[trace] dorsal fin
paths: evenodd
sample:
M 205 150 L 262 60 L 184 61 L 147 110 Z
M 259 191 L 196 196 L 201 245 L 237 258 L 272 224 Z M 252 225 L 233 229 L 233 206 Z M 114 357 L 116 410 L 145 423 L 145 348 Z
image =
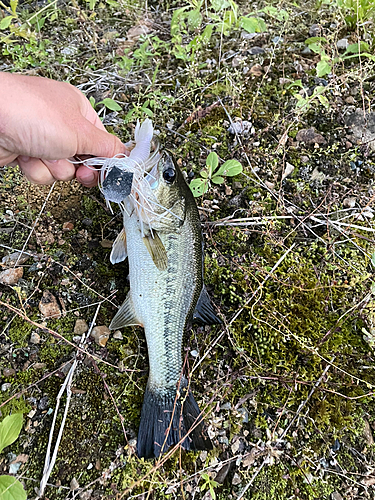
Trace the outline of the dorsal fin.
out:
M 118 235 L 117 235 L 116 239 L 113 244 L 111 253 L 110 258 L 111 263 L 114 264 L 121 262 L 127 258 L 126 231 L 125 233 L 124 227 Z
M 157 232 L 153 229 L 152 236 L 150 232 L 147 236 L 144 236 L 143 239 L 144 243 L 151 257 L 157 268 L 161 271 L 167 270 L 168 260 L 166 250 Z
M 206 287 L 203 285 L 196 307 L 193 314 L 192 321 L 199 324 L 204 325 L 217 324 L 222 322 L 214 310 L 209 296 L 207 292 Z
M 126 298 L 124 302 L 116 314 L 108 328 L 112 330 L 122 328 L 128 326 L 136 325 L 143 326 L 139 319 L 137 318 L 132 299 L 130 293 L 129 293 Z

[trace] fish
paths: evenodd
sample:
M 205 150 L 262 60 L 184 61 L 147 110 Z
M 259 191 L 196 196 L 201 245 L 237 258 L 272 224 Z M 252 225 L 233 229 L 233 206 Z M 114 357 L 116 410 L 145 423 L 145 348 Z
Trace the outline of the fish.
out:
M 179 442 L 184 450 L 210 450 L 212 446 L 201 412 L 192 394 L 188 380 L 183 372 L 182 346 L 184 335 L 192 323 L 205 324 L 222 323 L 213 307 L 203 281 L 203 240 L 199 213 L 192 193 L 182 173 L 169 152 L 151 154 L 151 162 L 143 158 L 145 166 L 140 168 L 143 174 L 133 181 L 132 193 L 122 202 L 123 228 L 115 242 L 111 254 L 111 261 L 115 263 L 128 258 L 130 287 L 128 295 L 109 326 L 113 330 L 131 326 L 139 326 L 144 328 L 147 343 L 149 364 L 149 375 L 144 396 L 137 442 L 137 455 L 146 459 L 157 457 Z M 142 141 L 142 133 L 137 139 Z

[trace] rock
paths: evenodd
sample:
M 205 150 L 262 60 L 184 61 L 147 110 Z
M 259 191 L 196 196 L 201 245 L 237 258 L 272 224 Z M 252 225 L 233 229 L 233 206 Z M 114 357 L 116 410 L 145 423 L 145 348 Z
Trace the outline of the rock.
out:
M 42 298 L 39 304 L 39 309 L 42 314 L 45 318 L 60 318 L 61 314 L 60 308 L 56 298 L 49 290 L 44 290 Z
M 235 473 L 232 480 L 232 485 L 237 485 L 241 483 L 242 481 L 240 477 L 237 473 Z
M 91 489 L 83 491 L 79 494 L 79 498 L 82 500 L 89 500 L 91 497 L 93 490 Z
M 87 322 L 83 319 L 77 319 L 75 323 L 74 330 L 74 334 L 82 336 L 83 334 L 87 332 L 89 328 Z
M 12 285 L 16 284 L 23 275 L 23 270 L 22 266 L 17 268 L 11 268 L 1 272 L 0 275 L 0 283 L 8 285 Z
M 53 234 L 51 233 L 53 232 L 48 232 L 43 236 L 44 243 L 51 245 L 55 243 L 55 239 Z
M 322 26 L 319 24 L 312 24 L 310 28 L 309 29 L 309 36 L 311 37 L 315 37 L 320 36 L 320 35 L 322 32 Z
M 214 479 L 217 483 L 222 484 L 223 484 L 231 468 L 232 464 L 229 462 L 221 467 L 217 473 Z
M 71 490 L 75 490 L 79 488 L 79 484 L 75 477 L 74 476 L 70 483 L 70 488 Z
M 250 69 L 250 74 L 253 74 L 254 76 L 259 77 L 263 75 L 263 69 L 261 65 L 259 64 L 254 64 Z
M 31 256 L 20 252 L 15 252 L 11 254 L 6 256 L 2 258 L 2 263 L 8 266 L 13 266 L 17 263 L 19 265 L 21 265 L 25 263 L 30 257 Z
M 12 368 L 4 368 L 3 373 L 3 377 L 10 377 L 15 375 L 16 371 Z
M 1 391 L 4 392 L 5 392 L 10 389 L 12 384 L 10 383 L 3 383 L 1 386 Z
M 302 142 L 308 145 L 320 144 L 324 144 L 327 142 L 321 134 L 317 133 L 313 127 L 312 127 L 308 129 L 301 129 L 297 134 L 296 139 L 298 142 Z
M 37 370 L 43 369 L 47 366 L 46 365 L 45 363 L 35 363 L 33 366 L 34 369 Z
M 39 344 L 41 340 L 41 339 L 40 335 L 36 332 L 32 332 L 31 335 L 30 339 L 30 343 L 35 344 Z
M 228 132 L 234 135 L 238 134 L 239 135 L 246 135 L 250 132 L 252 125 L 252 123 L 246 120 L 237 120 L 239 121 L 232 122 L 228 129 L 227 128 Z
M 103 325 L 102 326 L 98 326 L 93 328 L 91 332 L 91 336 L 95 341 L 96 344 L 104 348 L 110 336 L 110 331 L 107 326 Z
M 346 50 L 349 44 L 348 41 L 348 39 L 344 38 L 337 41 L 336 46 L 339 49 Z
M 67 231 L 71 231 L 74 227 L 74 225 L 70 222 L 65 222 L 63 225 L 62 229 L 65 233 Z
M 343 498 L 340 493 L 337 492 L 333 492 L 331 495 L 331 500 L 343 500 Z
M 359 140 L 362 144 L 368 144 L 371 149 L 375 152 L 375 112 L 369 112 L 364 116 L 363 110 L 358 108 L 352 113 L 347 116 L 345 120 L 345 124 L 350 128 L 353 135 L 355 139 Z
M 343 200 L 343 206 L 346 208 L 354 208 L 356 203 L 356 198 L 354 197 L 348 197 Z
M 368 219 L 370 219 L 374 218 L 374 214 L 369 208 L 365 210 L 362 213 L 362 215 Z
M 348 104 L 350 104 L 354 105 L 356 102 L 353 96 L 349 96 L 345 98 L 345 102 Z
M 100 244 L 102 247 L 103 248 L 112 248 L 113 241 L 105 239 L 103 239 L 100 243 Z
M 114 332 L 113 337 L 113 338 L 117 340 L 121 340 L 123 339 L 123 335 L 122 335 L 121 331 L 118 330 Z
M 275 187 L 275 183 L 269 182 L 270 181 L 265 181 L 264 183 L 268 189 L 271 189 L 269 190 L 273 191 Z
M 251 55 L 256 55 L 264 53 L 266 51 L 262 48 L 257 46 L 254 46 L 247 52 Z
M 282 176 L 282 180 L 283 180 L 287 177 L 293 172 L 295 167 L 291 164 L 287 162 L 286 161 L 285 169 Z

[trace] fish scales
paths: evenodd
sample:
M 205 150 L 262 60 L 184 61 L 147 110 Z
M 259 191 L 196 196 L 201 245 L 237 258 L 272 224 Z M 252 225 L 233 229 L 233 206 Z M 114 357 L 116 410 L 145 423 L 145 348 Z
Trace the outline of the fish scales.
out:
M 138 456 L 147 458 L 156 457 L 178 443 L 187 450 L 210 449 L 212 445 L 207 435 L 201 413 L 195 401 L 183 372 L 182 349 L 183 335 L 192 321 L 208 324 L 220 322 L 213 309 L 203 283 L 203 256 L 201 228 L 198 210 L 193 196 L 183 176 L 169 154 L 159 155 L 147 177 L 149 184 L 146 190 L 148 207 L 154 206 L 152 216 L 139 205 L 141 198 L 130 197 L 124 201 L 124 233 L 119 235 L 112 250 L 111 261 L 118 262 L 127 256 L 129 260 L 130 292 L 109 327 L 115 329 L 131 325 L 138 325 L 144 328 L 147 342 L 149 362 L 149 377 L 143 403 L 137 446 Z

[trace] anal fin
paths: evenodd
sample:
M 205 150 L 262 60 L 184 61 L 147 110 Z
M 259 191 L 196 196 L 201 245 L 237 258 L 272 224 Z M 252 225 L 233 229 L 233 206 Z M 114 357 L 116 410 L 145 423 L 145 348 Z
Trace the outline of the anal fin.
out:
M 116 314 L 108 328 L 112 330 L 122 328 L 128 326 L 136 325 L 143 326 L 142 324 L 136 316 L 136 313 L 134 308 L 133 301 L 130 294 L 128 294 L 124 302 Z
M 209 296 L 205 286 L 203 285 L 196 307 L 193 314 L 192 321 L 199 324 L 203 325 L 207 325 L 221 323 L 223 322 L 220 319 L 216 314 L 213 307 Z
M 117 236 L 112 246 L 112 250 L 110 256 L 110 260 L 112 264 L 115 264 L 124 261 L 127 257 L 127 256 L 126 233 L 124 229 L 124 227 L 119 234 Z
M 155 230 L 153 230 L 152 234 L 150 233 L 143 238 L 144 243 L 153 261 L 157 268 L 161 271 L 167 270 L 168 260 L 166 250 L 159 236 Z

